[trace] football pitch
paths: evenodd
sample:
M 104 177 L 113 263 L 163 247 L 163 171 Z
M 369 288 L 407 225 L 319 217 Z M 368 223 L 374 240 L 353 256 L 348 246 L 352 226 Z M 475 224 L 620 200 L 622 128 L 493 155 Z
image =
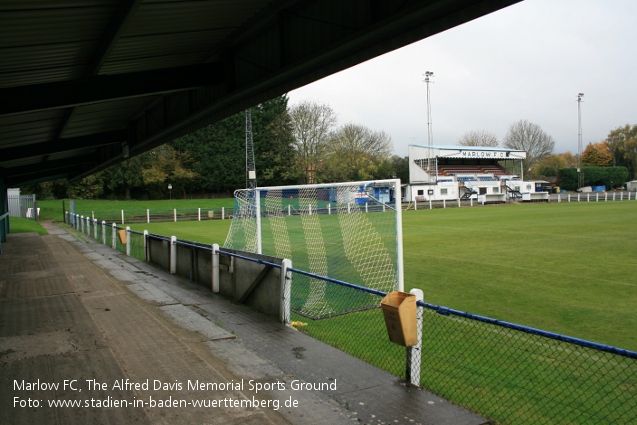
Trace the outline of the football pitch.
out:
M 403 213 L 405 289 L 419 288 L 424 291 L 425 301 L 494 318 L 637 351 L 637 217 L 637 203 L 633 201 L 622 202 L 529 204 L 408 211 Z M 223 244 L 230 225 L 230 220 L 138 224 L 130 225 L 134 229 L 198 242 Z

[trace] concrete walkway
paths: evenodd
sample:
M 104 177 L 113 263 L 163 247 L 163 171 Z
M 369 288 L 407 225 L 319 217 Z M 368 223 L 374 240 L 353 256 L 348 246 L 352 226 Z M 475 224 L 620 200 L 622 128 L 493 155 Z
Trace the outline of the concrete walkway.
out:
M 0 423 L 23 424 L 59 423 L 220 424 L 438 424 L 479 425 L 487 421 L 428 392 L 405 385 L 395 377 L 249 309 L 212 294 L 208 290 L 119 253 L 61 225 L 43 223 L 51 235 L 10 234 L 0 259 Z M 297 383 L 317 384 L 322 390 L 294 390 Z M 77 403 L 81 406 L 60 406 L 53 403 Z

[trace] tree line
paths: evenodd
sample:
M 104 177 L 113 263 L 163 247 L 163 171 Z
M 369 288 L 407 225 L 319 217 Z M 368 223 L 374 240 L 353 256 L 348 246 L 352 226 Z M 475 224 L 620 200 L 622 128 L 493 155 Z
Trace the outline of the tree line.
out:
M 328 105 L 305 100 L 293 106 L 288 106 L 288 97 L 283 95 L 251 108 L 255 159 L 258 186 L 267 186 L 397 178 L 409 182 L 409 159 L 393 155 L 392 141 L 388 134 L 352 122 L 338 126 L 337 113 Z M 23 189 L 41 198 L 116 199 L 154 199 L 220 196 L 230 196 L 237 189 L 245 187 L 246 177 L 245 112 L 237 114 L 137 156 L 76 182 L 62 180 L 31 185 Z M 537 125 L 521 119 L 511 125 L 502 142 L 502 147 L 527 151 L 525 177 L 558 178 L 560 170 L 577 167 L 579 158 L 569 152 L 554 154 L 555 141 Z M 637 165 L 637 125 L 627 125 L 611 131 L 606 140 L 588 145 L 582 154 L 581 166 L 626 167 L 628 179 L 634 179 Z M 485 130 L 467 132 L 457 143 L 462 146 L 498 147 L 501 143 L 494 134 Z M 619 187 L 625 183 L 614 179 L 613 184 Z
M 353 123 L 338 125 L 336 114 L 328 105 L 305 101 L 293 106 L 288 106 L 288 98 L 284 95 L 255 106 L 251 110 L 253 140 L 258 186 L 268 186 L 394 178 L 408 181 L 408 159 L 392 155 L 393 149 L 391 138 L 386 133 Z M 245 111 L 237 114 L 137 156 L 76 182 L 61 180 L 34 185 L 24 188 L 41 198 L 118 199 L 152 199 L 206 197 L 216 195 L 231 196 L 234 190 L 246 187 L 246 138 Z
M 606 139 L 597 143 L 589 143 L 582 153 L 580 165 L 578 162 L 578 157 L 570 152 L 559 154 L 554 153 L 555 142 L 552 137 L 544 132 L 539 125 L 531 123 L 526 120 L 520 120 L 510 126 L 502 142 L 503 147 L 512 149 L 523 150 L 527 152 L 527 157 L 525 165 L 527 176 L 552 178 L 560 176 L 560 170 L 575 168 L 579 165 L 583 167 L 623 167 L 628 171 L 624 174 L 628 180 L 636 178 L 637 158 L 637 125 L 627 125 L 615 129 L 610 132 Z M 460 146 L 473 146 L 498 147 L 500 142 L 494 134 L 485 130 L 467 132 L 458 142 Z M 616 187 L 621 186 L 626 182 L 618 178 L 611 183 Z

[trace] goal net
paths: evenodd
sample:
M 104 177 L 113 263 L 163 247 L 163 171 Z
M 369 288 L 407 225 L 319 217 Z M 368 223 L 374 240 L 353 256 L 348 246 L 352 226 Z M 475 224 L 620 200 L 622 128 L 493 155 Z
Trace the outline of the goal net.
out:
M 230 230 L 223 247 L 291 259 L 295 269 L 386 292 L 402 288 L 402 247 L 400 193 L 400 179 L 389 180 L 244 189 L 235 191 L 235 205 Z M 323 318 L 376 306 L 379 300 L 360 291 L 353 291 L 339 285 L 296 274 L 292 286 L 291 309 L 299 314 L 313 318 Z

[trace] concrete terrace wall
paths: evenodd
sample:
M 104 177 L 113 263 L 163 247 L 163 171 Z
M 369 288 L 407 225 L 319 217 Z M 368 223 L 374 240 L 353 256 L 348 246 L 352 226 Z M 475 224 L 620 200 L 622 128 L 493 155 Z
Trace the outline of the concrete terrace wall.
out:
M 279 320 L 283 313 L 282 299 L 281 268 L 282 259 L 269 256 L 222 248 L 222 251 L 254 259 L 250 260 L 221 253 L 219 255 L 219 294 L 236 302 L 240 302 Z M 188 279 L 212 290 L 212 246 L 185 241 L 178 241 L 175 245 L 176 266 L 174 275 Z M 171 241 L 165 238 L 150 235 L 147 239 L 147 261 L 166 271 L 170 271 L 171 259 Z M 261 262 L 273 263 L 280 267 L 273 267 Z M 263 272 L 263 277 L 255 282 Z

